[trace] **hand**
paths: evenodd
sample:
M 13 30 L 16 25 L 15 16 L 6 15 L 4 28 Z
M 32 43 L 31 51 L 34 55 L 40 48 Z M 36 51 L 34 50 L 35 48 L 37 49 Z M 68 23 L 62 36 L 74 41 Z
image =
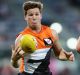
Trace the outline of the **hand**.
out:
M 63 50 L 60 52 L 59 59 L 61 60 L 65 60 L 74 61 L 74 54 L 71 52 L 67 52 Z
M 66 55 L 66 57 L 69 59 L 67 60 L 74 61 L 75 57 L 74 59 L 74 54 L 72 52 L 67 52 Z
M 11 62 L 14 67 L 17 68 L 19 67 L 18 60 L 22 57 L 24 53 L 20 46 L 16 46 L 16 47 L 13 45 L 11 45 L 12 51 Z
M 60 61 L 61 60 L 65 60 L 63 61 L 67 60 L 66 54 L 65 54 L 64 50 L 61 50 L 59 56 Z
M 14 45 L 11 45 L 12 51 L 12 56 L 11 57 L 13 61 L 15 61 L 19 60 L 22 56 L 20 53 L 21 49 L 22 50 L 20 46 L 15 47 Z

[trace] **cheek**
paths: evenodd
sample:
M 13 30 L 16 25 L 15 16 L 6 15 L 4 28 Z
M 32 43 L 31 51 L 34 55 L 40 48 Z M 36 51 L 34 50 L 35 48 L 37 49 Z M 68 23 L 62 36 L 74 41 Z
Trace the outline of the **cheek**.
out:
M 39 16 L 40 20 L 42 19 L 42 16 Z
M 31 18 L 29 18 L 25 17 L 25 21 L 31 22 Z
M 28 18 L 28 21 L 31 22 L 32 20 L 32 18 Z
M 25 18 L 26 21 L 28 21 L 32 18 L 26 15 Z

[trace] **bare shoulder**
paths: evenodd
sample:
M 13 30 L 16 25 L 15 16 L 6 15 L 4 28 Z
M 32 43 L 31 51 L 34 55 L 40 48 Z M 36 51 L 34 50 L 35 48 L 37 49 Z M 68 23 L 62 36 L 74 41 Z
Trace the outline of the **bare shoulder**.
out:
M 55 38 L 59 39 L 59 38 L 58 34 L 55 30 L 51 29 L 52 31 L 52 35 L 56 37 Z

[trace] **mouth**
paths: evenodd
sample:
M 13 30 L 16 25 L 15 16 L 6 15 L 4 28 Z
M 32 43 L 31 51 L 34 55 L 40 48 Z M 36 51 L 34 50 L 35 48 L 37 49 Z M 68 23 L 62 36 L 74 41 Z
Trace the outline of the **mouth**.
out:
M 33 25 L 37 24 L 37 22 L 32 22 Z

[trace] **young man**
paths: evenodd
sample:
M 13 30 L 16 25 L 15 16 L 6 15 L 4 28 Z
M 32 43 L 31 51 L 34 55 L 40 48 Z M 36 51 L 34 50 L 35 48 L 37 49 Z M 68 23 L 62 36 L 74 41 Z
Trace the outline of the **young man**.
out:
M 15 43 L 15 47 L 12 47 L 12 56 L 11 58 L 12 64 L 14 67 L 18 67 L 18 60 L 21 58 L 22 59 L 20 63 L 20 71 L 19 75 L 52 75 L 49 69 L 49 67 L 48 67 L 50 62 L 49 62 L 51 50 L 52 48 L 54 52 L 56 57 L 59 59 L 64 60 L 68 60 L 73 61 L 74 59 L 74 54 L 71 52 L 66 52 L 60 45 L 58 41 L 59 41 L 59 39 L 55 31 L 50 29 L 50 28 L 41 24 L 42 15 L 41 11 L 42 13 L 43 4 L 39 2 L 29 1 L 27 3 L 26 1 L 23 5 L 25 17 L 25 21 L 27 22 L 27 26 L 23 31 L 19 33 L 19 35 L 16 39 Z M 37 44 L 37 48 L 34 52 L 30 54 L 25 54 L 23 51 L 23 54 L 20 53 L 22 50 L 19 44 L 19 41 L 23 34 L 24 35 L 26 34 L 30 34 L 36 38 Z
M 80 35 L 77 41 L 77 45 L 76 48 L 79 53 L 80 53 Z

